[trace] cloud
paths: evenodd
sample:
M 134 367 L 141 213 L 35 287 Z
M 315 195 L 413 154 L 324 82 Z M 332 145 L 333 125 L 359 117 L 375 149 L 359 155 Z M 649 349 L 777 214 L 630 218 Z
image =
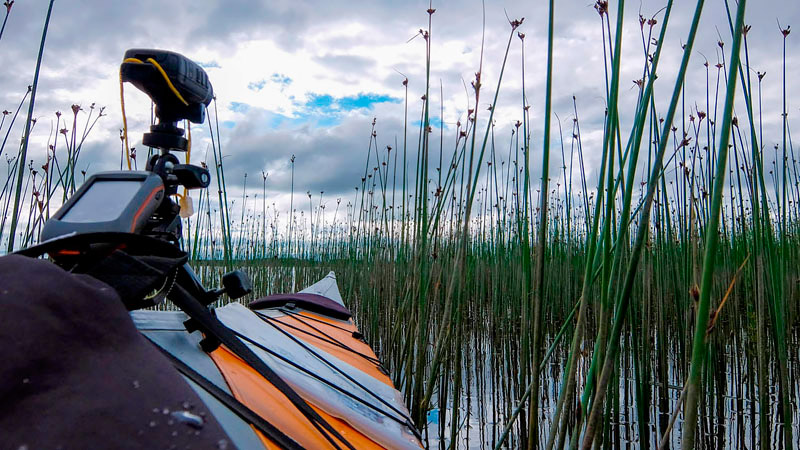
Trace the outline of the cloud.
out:
M 326 190 L 326 195 L 349 195 L 363 175 L 373 118 L 377 117 L 377 149 L 403 144 L 406 98 L 408 93 L 408 151 L 415 156 L 423 93 L 428 78 L 432 126 L 444 125 L 446 149 L 456 140 L 457 121 L 466 126 L 466 109 L 477 109 L 479 136 L 486 130 L 487 109 L 493 101 L 510 31 L 504 9 L 511 18 L 525 17 L 525 96 L 529 109 L 534 181 L 541 170 L 538 163 L 542 146 L 547 17 L 545 3 L 511 0 L 487 5 L 485 33 L 480 1 L 433 3 L 430 79 L 426 76 L 425 42 L 417 31 L 428 26 L 427 1 L 327 2 L 319 0 L 161 2 L 153 0 L 108 3 L 100 0 L 88 0 L 77 5 L 56 1 L 46 44 L 35 114 L 40 119 L 32 137 L 31 158 L 42 159 L 55 122 L 54 111 L 67 111 L 72 104 L 107 106 L 107 116 L 100 120 L 87 141 L 81 163 L 96 171 L 119 167 L 119 101 L 118 64 L 127 47 L 158 47 L 176 50 L 203 64 L 215 88 L 220 126 L 229 188 L 243 187 L 243 173 L 271 172 L 268 184 L 278 199 L 291 189 L 289 158 L 295 154 L 295 187 L 298 192 Z M 575 95 L 588 177 L 596 177 L 601 152 L 606 102 L 603 29 L 591 1 L 556 1 L 553 111 L 558 114 L 567 146 L 572 141 Z M 784 0 L 758 4 L 752 1 L 748 9 L 748 47 L 754 86 L 756 71 L 768 73 L 761 84 L 765 146 L 776 144 L 781 138 L 782 39 L 774 22 L 777 16 L 785 26 L 800 20 L 800 4 Z M 729 56 L 729 26 L 722 1 L 707 4 L 687 79 L 681 121 L 699 109 L 712 117 L 723 101 L 716 82 L 724 90 L 724 75 L 713 66 Z M 0 109 L 15 110 L 32 79 L 47 2 L 16 2 L 0 45 L 3 57 L 0 73 Z M 621 129 L 629 133 L 638 92 L 632 81 L 640 79 L 645 58 L 638 18 L 639 8 L 647 18 L 658 12 L 662 5 L 630 3 L 626 8 L 620 85 Z M 514 122 L 522 119 L 523 86 L 521 41 L 513 35 L 495 111 L 494 145 L 506 160 Z M 675 2 L 655 86 L 657 115 L 664 116 L 689 26 L 692 5 Z M 137 145 L 150 123 L 150 100 L 128 85 L 125 96 L 132 145 Z M 209 142 L 206 124 L 192 129 L 195 145 L 192 160 L 202 160 Z M 482 95 L 476 107 L 470 85 L 482 61 Z M 789 82 L 789 125 L 794 123 L 799 93 Z M 789 50 L 787 61 L 788 74 L 796 73 L 800 59 Z M 18 141 L 22 119 L 18 120 L 8 142 Z M 553 123 L 552 142 L 560 150 L 560 136 Z M 744 124 L 741 96 L 736 110 Z M 560 151 L 550 170 L 560 166 Z M 660 11 L 655 32 L 664 20 Z M 408 90 L 400 83 L 408 76 Z
M 376 64 L 375 60 L 371 58 L 357 55 L 339 54 L 326 54 L 315 58 L 315 60 L 330 70 L 343 73 L 352 72 L 354 68 L 358 68 L 361 71 L 367 71 L 373 68 Z

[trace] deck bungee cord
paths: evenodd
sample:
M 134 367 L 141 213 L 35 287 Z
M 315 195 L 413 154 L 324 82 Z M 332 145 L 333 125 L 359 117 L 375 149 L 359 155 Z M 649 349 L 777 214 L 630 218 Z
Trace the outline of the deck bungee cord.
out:
M 335 449 L 341 449 L 337 441 L 349 449 L 356 450 L 330 423 L 323 418 L 290 386 L 261 359 L 238 338 L 236 333 L 217 319 L 208 308 L 193 297 L 180 286 L 175 286 L 174 294 L 169 297 L 172 302 L 191 318 L 186 325 L 189 332 L 196 330 L 201 331 L 205 336 L 203 341 L 204 350 L 209 353 L 221 345 L 223 345 L 257 372 L 268 382 L 277 388 L 291 403 Z
M 299 314 L 289 312 L 282 308 L 280 312 L 284 312 L 289 317 L 295 320 L 317 332 L 318 334 L 313 333 L 309 331 L 285 322 L 279 322 L 283 325 L 304 334 L 340 348 L 356 355 L 375 365 L 379 370 L 383 370 L 382 363 L 379 359 L 360 352 L 350 347 L 300 318 Z M 274 319 L 259 312 L 255 313 L 263 318 Z
M 363 334 L 358 331 L 353 331 L 348 329 L 326 321 L 310 316 L 304 316 L 304 318 L 313 321 L 324 324 L 329 326 L 346 332 L 351 334 L 353 338 L 359 340 L 363 342 L 364 338 Z M 284 307 L 279 309 L 282 312 L 288 315 L 295 314 L 296 313 Z
M 327 380 L 280 355 L 263 345 L 237 332 L 234 332 L 241 338 L 274 356 L 286 362 L 302 371 L 348 396 L 360 402 L 400 424 L 409 428 L 412 433 L 417 433 L 416 429 L 408 416 L 373 391 L 356 380 L 344 371 L 338 366 L 314 350 L 297 338 L 279 327 L 274 319 L 258 314 L 259 317 L 278 331 L 290 339 L 296 344 L 324 363 L 361 389 L 397 414 L 403 419 L 394 416 L 379 407 L 369 403 L 352 393 L 328 380 Z
M 350 391 L 325 378 L 313 371 L 308 369 L 262 344 L 238 332 L 234 331 L 236 336 L 274 357 L 293 367 L 303 373 L 352 399 L 389 418 L 401 425 L 407 426 L 408 422 L 394 416 L 390 413 L 367 401 Z M 360 387 L 363 391 L 372 395 L 378 398 L 377 395 L 356 381 L 348 378 L 348 380 Z M 402 412 L 398 411 L 390 405 L 386 404 L 396 412 L 402 415 Z M 330 367 L 336 369 L 335 365 L 330 365 Z M 343 376 L 347 377 L 345 373 L 340 372 Z
M 282 432 L 272 424 L 253 411 L 233 396 L 221 389 L 212 382 L 153 341 L 148 338 L 153 345 L 160 350 L 163 355 L 168 358 L 177 370 L 211 395 L 231 411 L 262 433 L 274 443 L 283 449 L 288 450 L 302 450 L 303 448 L 294 440 Z

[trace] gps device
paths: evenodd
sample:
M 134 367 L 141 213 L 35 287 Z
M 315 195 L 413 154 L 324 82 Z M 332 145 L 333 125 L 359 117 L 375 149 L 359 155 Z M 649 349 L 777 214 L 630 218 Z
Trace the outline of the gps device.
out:
M 165 196 L 165 187 L 161 177 L 155 173 L 142 171 L 108 172 L 96 174 L 90 177 L 78 190 L 46 223 L 42 231 L 41 240 L 46 240 L 73 233 L 82 233 L 106 231 L 115 232 L 138 233 L 157 209 Z

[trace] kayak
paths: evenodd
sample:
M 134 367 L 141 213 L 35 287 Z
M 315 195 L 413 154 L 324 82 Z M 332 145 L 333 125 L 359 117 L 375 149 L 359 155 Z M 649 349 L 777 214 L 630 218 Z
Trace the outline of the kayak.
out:
M 284 392 L 226 346 L 221 345 L 209 352 L 203 349 L 203 334 L 187 330 L 188 315 L 182 311 L 135 310 L 130 313 L 135 327 L 170 358 L 236 447 L 244 449 L 259 448 L 283 448 L 281 441 L 296 443 L 300 448 L 417 449 L 422 448 L 420 436 L 413 424 L 400 392 L 396 390 L 378 358 L 356 327 L 338 289 L 335 274 L 331 272 L 321 280 L 297 293 L 273 295 L 252 301 L 248 306 L 234 302 L 212 310 L 216 318 L 236 335 L 245 345 L 339 434 L 338 438 L 322 430 L 297 408 Z M 276 435 L 269 436 L 231 406 L 230 396 L 276 430 Z

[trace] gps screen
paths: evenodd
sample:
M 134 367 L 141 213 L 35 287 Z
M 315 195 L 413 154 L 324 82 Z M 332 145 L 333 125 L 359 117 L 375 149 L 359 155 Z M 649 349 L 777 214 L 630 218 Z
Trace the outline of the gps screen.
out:
M 96 180 L 89 188 L 65 214 L 61 219 L 63 222 L 80 223 L 108 222 L 118 219 L 140 188 L 143 180 Z

